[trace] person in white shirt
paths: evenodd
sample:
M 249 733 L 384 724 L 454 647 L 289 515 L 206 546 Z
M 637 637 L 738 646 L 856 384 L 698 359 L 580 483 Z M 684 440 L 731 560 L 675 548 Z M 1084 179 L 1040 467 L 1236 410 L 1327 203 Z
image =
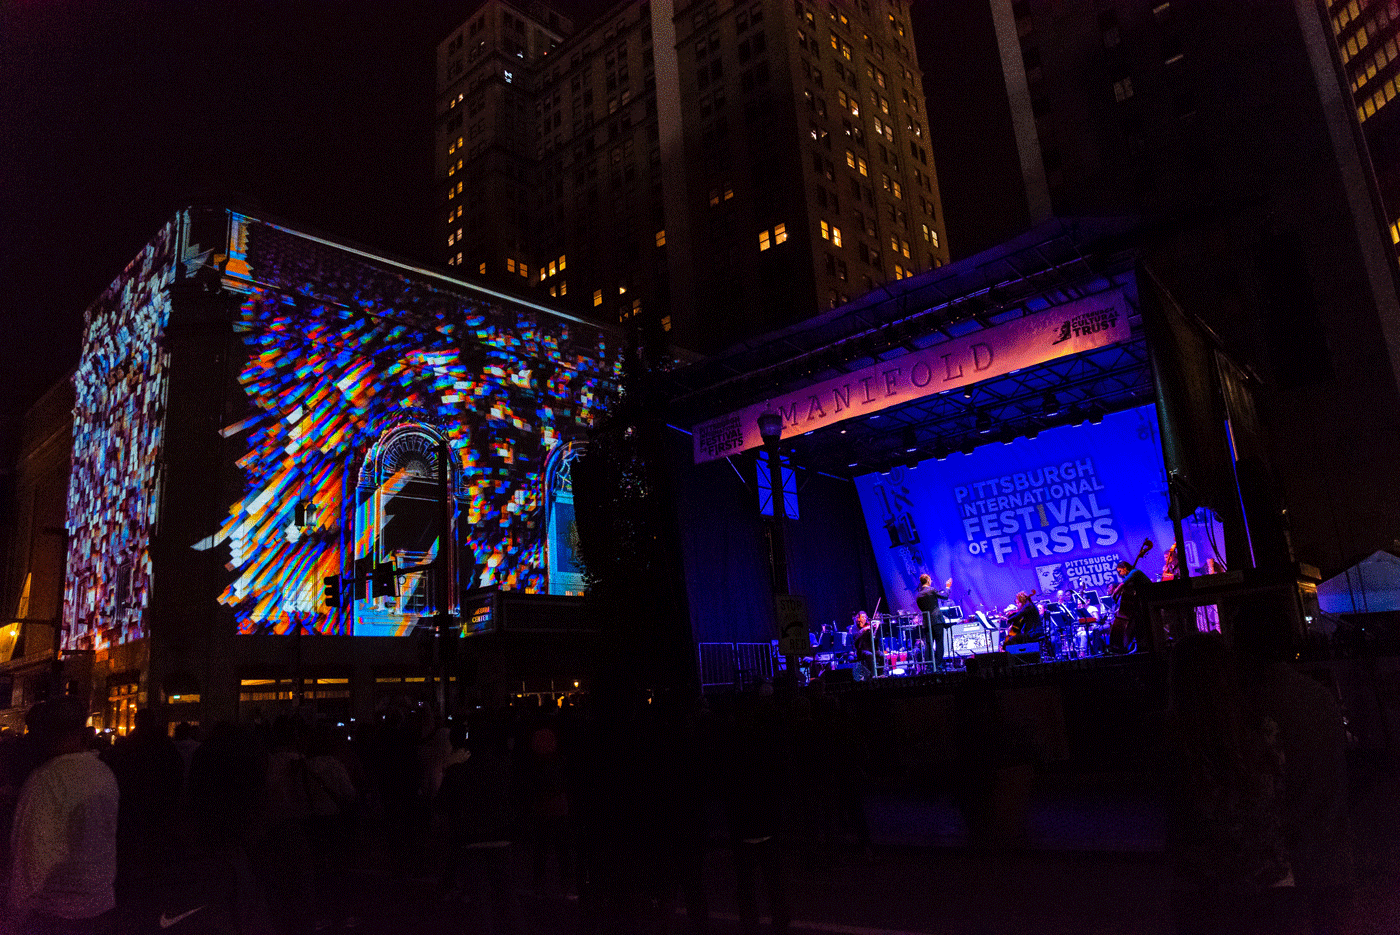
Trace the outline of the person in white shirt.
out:
M 115 913 L 116 841 L 118 790 L 114 774 L 87 745 L 86 708 L 77 698 L 65 696 L 35 705 L 25 718 L 47 760 L 32 773 L 20 791 L 11 837 L 13 862 L 9 900 L 11 926 L 22 935 L 47 935 L 60 932 L 75 935 L 101 935 L 112 931 Z

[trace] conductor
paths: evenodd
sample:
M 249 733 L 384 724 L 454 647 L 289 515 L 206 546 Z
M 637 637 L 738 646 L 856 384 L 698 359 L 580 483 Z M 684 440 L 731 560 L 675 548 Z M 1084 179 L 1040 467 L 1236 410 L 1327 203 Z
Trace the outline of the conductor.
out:
M 944 664 L 944 636 L 946 624 L 940 609 L 940 600 L 947 599 L 951 590 L 952 578 L 947 579 L 943 592 L 936 589 L 929 574 L 925 573 L 920 575 L 918 589 L 915 595 L 916 604 L 923 616 L 926 624 L 929 628 L 933 647 L 936 668 L 942 671 Z

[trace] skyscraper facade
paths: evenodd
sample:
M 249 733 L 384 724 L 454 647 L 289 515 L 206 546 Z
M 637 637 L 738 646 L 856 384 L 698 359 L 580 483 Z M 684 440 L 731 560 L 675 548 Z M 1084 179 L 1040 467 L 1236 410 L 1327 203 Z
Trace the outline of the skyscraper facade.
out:
M 542 291 L 566 306 L 704 352 L 813 315 L 890 281 L 945 263 L 949 256 L 907 3 L 891 0 L 814 4 L 773 0 L 619 3 L 581 32 L 547 6 L 488 0 L 439 46 L 436 150 L 446 261 L 467 275 Z
M 1336 55 L 1343 69 L 1374 171 L 1383 212 L 1392 244 L 1400 253 L 1400 104 L 1389 107 L 1400 94 L 1400 3 L 1395 0 L 1326 0 L 1322 10 L 1332 33 Z
M 980 30 L 934 39 L 936 79 L 992 59 L 998 63 L 1004 88 L 999 101 L 1015 157 L 999 178 L 982 181 L 1023 190 L 1024 215 L 1009 217 L 1002 238 L 1051 216 L 1124 215 L 1143 218 L 1148 233 L 1143 269 L 1163 300 L 1206 323 L 1223 350 L 1248 362 L 1268 439 L 1271 467 L 1240 486 L 1263 490 L 1297 557 L 1333 570 L 1391 541 L 1400 527 L 1400 502 L 1374 466 L 1400 454 L 1400 319 L 1392 235 L 1385 229 L 1373 167 L 1383 160 L 1358 130 L 1357 101 L 1347 92 L 1335 55 L 1391 3 L 1352 3 L 1345 8 L 1366 22 L 1332 27 L 1314 2 L 1225 2 L 1225 0 L 988 0 Z M 1395 31 L 1366 32 L 1378 57 Z M 1387 100 L 1358 126 L 1395 117 Z M 977 118 L 953 112 L 957 102 L 942 101 L 942 120 Z M 1390 62 L 1365 87 L 1394 73 Z

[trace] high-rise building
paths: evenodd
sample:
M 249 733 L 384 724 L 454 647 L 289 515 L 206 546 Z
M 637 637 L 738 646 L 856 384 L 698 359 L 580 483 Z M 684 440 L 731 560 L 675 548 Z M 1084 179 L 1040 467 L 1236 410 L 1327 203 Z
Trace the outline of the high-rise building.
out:
M 1400 105 L 1388 107 L 1400 94 L 1400 3 L 1395 0 L 1328 0 L 1323 6 L 1323 13 L 1331 28 L 1336 55 L 1344 71 L 1374 171 L 1381 203 L 1392 244 L 1400 253 Z
M 1329 26 L 1318 3 L 1220 0 L 988 0 L 955 36 L 925 30 L 925 59 L 938 82 L 994 61 L 999 66 L 1000 90 L 979 96 L 975 113 L 955 95 L 938 101 L 939 128 L 983 120 L 1015 158 L 984 161 L 1003 173 L 978 179 L 983 189 L 1013 188 L 1024 195 L 993 237 L 1007 238 L 1051 216 L 1124 215 L 1143 218 L 1148 232 L 1143 269 L 1163 300 L 1205 321 L 1226 351 L 1247 363 L 1261 390 L 1259 419 L 1270 441 L 1270 469 L 1240 485 L 1267 488 L 1299 558 L 1333 570 L 1391 542 L 1400 528 L 1400 500 L 1374 467 L 1400 455 L 1400 307 L 1391 234 L 1387 232 L 1372 166 L 1382 162 L 1358 128 L 1395 117 L 1396 107 L 1378 104 L 1362 124 L 1332 52 L 1334 30 L 1348 49 L 1364 30 L 1378 57 L 1394 35 L 1389 2 L 1346 4 L 1365 23 Z M 1395 71 L 1389 62 L 1365 86 L 1384 84 Z
M 445 260 L 469 276 L 545 291 L 564 305 L 704 352 L 803 319 L 891 281 L 947 262 L 948 251 L 907 2 L 889 0 L 815 4 L 784 0 L 620 2 L 585 29 L 571 34 L 569 21 L 545 5 L 488 0 L 438 47 L 438 129 L 435 140 Z

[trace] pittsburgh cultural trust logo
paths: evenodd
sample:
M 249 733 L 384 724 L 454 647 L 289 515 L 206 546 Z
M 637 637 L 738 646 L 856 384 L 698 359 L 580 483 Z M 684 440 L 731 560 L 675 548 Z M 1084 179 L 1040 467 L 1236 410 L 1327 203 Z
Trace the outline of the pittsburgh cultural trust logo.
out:
M 1058 344 L 1075 337 L 1093 334 L 1114 329 L 1120 314 L 1116 308 L 1111 307 L 1074 316 L 1063 321 L 1060 325 L 1058 334 L 1052 345 Z

